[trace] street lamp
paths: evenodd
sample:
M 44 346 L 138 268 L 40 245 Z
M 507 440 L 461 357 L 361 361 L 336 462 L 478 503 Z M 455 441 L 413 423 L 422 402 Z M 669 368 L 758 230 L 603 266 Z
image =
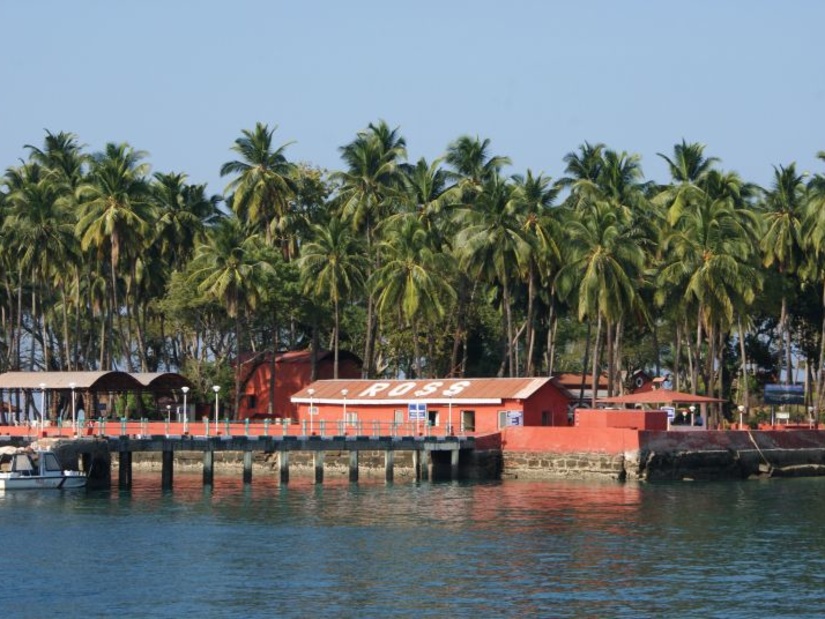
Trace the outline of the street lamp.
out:
M 689 406 L 690 414 L 690 425 L 693 426 L 694 422 L 694 414 L 696 410 L 696 406 L 695 405 L 691 405 Z
M 46 411 L 46 384 L 41 382 L 39 385 L 41 392 L 41 432 L 45 425 Z
M 75 393 L 76 383 L 72 382 L 68 384 L 71 390 L 71 398 L 72 420 L 72 428 L 75 429 L 76 423 L 76 410 Z
M 189 391 L 189 387 L 184 385 L 181 389 L 183 396 L 183 422 L 185 427 L 188 420 L 187 417 L 187 395 Z
M 447 430 L 448 434 L 454 434 L 453 430 L 452 413 L 452 394 L 447 392 L 448 400 L 448 425 Z
M 347 401 L 348 389 L 344 388 L 341 392 L 343 397 L 343 429 L 342 433 L 345 434 L 347 425 Z
M 738 407 L 739 415 L 739 430 L 743 429 L 743 415 L 745 408 L 744 404 L 743 406 L 741 403 Z
M 218 421 L 219 413 L 219 392 L 221 388 L 220 385 L 214 385 L 212 388 L 215 394 L 215 433 L 217 437 L 218 431 L 218 427 L 219 419 Z
M 313 395 L 316 391 L 312 388 L 307 389 L 310 399 L 309 406 L 310 428 L 310 434 L 313 434 L 313 408 L 314 410 L 313 401 Z
M 166 406 L 167 412 L 167 420 L 166 418 L 167 425 L 167 427 L 171 420 L 171 404 L 167 404 Z

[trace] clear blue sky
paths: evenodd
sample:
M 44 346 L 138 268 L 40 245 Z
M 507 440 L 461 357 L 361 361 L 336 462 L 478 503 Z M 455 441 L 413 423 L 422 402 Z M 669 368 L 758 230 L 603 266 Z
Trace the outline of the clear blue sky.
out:
M 276 143 L 295 142 L 287 151 L 289 158 L 333 169 L 340 167 L 338 149 L 369 123 L 383 118 L 406 137 L 411 160 L 441 156 L 449 142 L 464 133 L 490 139 L 494 153 L 510 156 L 514 164 L 507 172 L 542 171 L 555 178 L 563 175 L 563 156 L 587 140 L 641 155 L 646 178 L 666 182 L 668 172 L 656 152 L 669 153 L 682 138 L 707 144 L 706 154 L 722 158 L 722 167 L 760 184 L 769 184 L 773 166 L 796 161 L 800 171 L 825 172 L 825 165 L 814 156 L 825 147 L 825 1 L 597 1 L 581 2 L 458 0 L 379 1 L 145 0 L 138 2 L 74 0 L 0 1 L 0 166 L 4 169 L 26 156 L 25 143 L 42 144 L 43 130 L 75 132 L 90 151 L 100 150 L 107 141 L 124 141 L 149 153 L 153 171 L 188 173 L 192 182 L 208 182 L 210 191 L 220 193 L 228 180 L 219 178 L 220 164 L 233 158 L 230 147 L 242 131 L 259 121 L 277 126 Z

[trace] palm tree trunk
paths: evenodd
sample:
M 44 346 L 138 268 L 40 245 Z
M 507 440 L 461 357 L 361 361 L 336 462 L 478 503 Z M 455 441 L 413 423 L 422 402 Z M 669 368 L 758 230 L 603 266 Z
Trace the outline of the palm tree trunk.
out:
M 597 326 L 596 335 L 594 339 L 593 346 L 592 375 L 592 388 L 591 407 L 595 408 L 598 395 L 598 389 L 600 374 L 599 369 L 600 363 L 602 320 L 602 316 L 599 311 L 597 319 Z
M 339 377 L 339 343 L 340 325 L 339 304 L 337 298 L 334 301 L 334 367 L 333 378 L 337 380 Z
M 817 369 L 816 390 L 817 397 L 816 404 L 817 411 L 821 411 L 825 402 L 825 282 L 822 289 L 822 304 L 823 316 L 821 325 L 820 340 L 820 348 L 818 365 Z
M 750 400 L 749 393 L 749 378 L 747 372 L 747 362 L 745 342 L 745 335 L 741 315 L 738 318 L 739 342 L 740 346 L 741 368 L 742 377 L 740 390 L 741 396 L 741 403 L 748 409 Z
M 615 376 L 618 383 L 618 388 L 615 392 L 621 395 L 624 391 L 624 384 L 621 379 L 622 368 L 621 363 L 621 356 L 623 341 L 624 323 L 624 319 L 620 319 L 616 324 L 616 329 L 614 351 L 615 356 L 614 367 Z
M 605 338 L 606 342 L 607 368 L 607 380 L 608 378 L 607 392 L 608 396 L 614 395 L 615 371 L 614 342 L 614 332 L 615 326 L 611 320 L 606 320 Z
M 531 261 L 529 266 L 528 283 L 528 305 L 526 335 L 526 347 L 525 376 L 535 376 L 533 359 L 535 340 L 534 309 L 535 305 L 535 278 L 533 261 Z
M 791 343 L 791 337 L 790 320 L 787 303 L 787 298 L 783 294 L 780 324 L 783 324 L 783 331 L 787 372 L 786 375 L 786 385 L 789 385 L 793 383 L 793 365 Z

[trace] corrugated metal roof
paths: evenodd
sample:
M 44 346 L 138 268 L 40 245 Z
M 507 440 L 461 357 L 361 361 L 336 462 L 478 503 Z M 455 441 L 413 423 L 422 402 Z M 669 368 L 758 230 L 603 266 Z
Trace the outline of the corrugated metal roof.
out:
M 582 382 L 582 373 L 560 373 L 553 376 L 554 380 L 561 385 L 567 388 L 579 387 Z M 608 384 L 607 376 L 603 375 L 599 376 L 598 386 L 601 388 L 606 388 Z M 593 374 L 587 374 L 584 376 L 585 382 L 585 387 L 592 387 L 593 381 Z
M 312 397 L 313 402 L 343 403 L 345 397 L 342 390 L 346 390 L 346 401 L 351 404 L 403 404 L 413 401 L 419 401 L 432 403 L 479 404 L 487 403 L 492 404 L 508 399 L 525 400 L 552 379 L 545 377 L 528 377 L 523 378 L 424 379 L 412 380 L 326 380 L 317 381 L 300 390 L 290 399 L 295 403 L 308 403 Z

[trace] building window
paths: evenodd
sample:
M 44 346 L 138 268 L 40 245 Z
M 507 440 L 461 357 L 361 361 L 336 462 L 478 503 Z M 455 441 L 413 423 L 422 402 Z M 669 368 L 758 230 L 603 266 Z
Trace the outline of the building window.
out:
M 550 415 L 549 411 L 542 411 L 542 426 L 547 426 L 551 425 L 550 416 Z
M 247 408 L 251 410 L 255 410 L 257 406 L 257 396 L 254 394 L 251 394 L 247 395 Z
M 439 426 L 439 416 L 437 410 L 428 410 L 428 422 L 429 426 Z
M 357 411 L 347 411 L 346 418 L 346 424 L 351 427 L 357 425 L 358 421 L 358 415 Z
M 393 419 L 395 424 L 398 425 L 405 423 L 405 417 L 406 411 L 398 409 L 393 411 Z
M 475 424 L 475 410 L 461 410 L 460 415 L 461 431 L 466 432 L 475 432 L 476 427 Z

